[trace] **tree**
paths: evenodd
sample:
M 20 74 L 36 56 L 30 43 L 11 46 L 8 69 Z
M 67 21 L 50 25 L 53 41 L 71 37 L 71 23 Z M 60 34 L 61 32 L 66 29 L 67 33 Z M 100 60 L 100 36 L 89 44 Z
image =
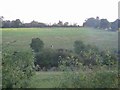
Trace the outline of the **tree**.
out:
M 15 19 L 17 20 L 12 20 L 11 23 L 11 27 L 14 28 L 18 28 L 22 26 L 22 21 L 21 23 L 20 19 Z
M 100 21 L 98 16 L 97 18 L 96 16 L 96 20 L 95 18 L 89 18 L 86 20 L 85 21 L 83 24 L 84 27 L 88 27 L 99 28 Z
M 43 41 L 38 38 L 32 38 L 32 43 L 31 41 L 30 47 L 34 50 L 35 54 L 36 52 L 40 52 L 40 50 L 42 50 L 44 46 L 44 45 Z
M 66 22 L 65 21 L 64 26 L 68 26 L 69 24 L 70 23 Z
M 111 30 L 115 31 L 118 30 L 119 26 L 119 19 L 115 20 L 115 21 L 111 23 Z
M 11 26 L 11 22 L 8 20 L 2 22 L 3 26 L 1 27 L 6 28 L 10 28 Z
M 60 26 L 63 26 L 63 22 L 59 20 L 58 24 L 56 25 Z
M 35 66 L 39 65 L 41 69 L 42 68 L 43 70 L 43 68 L 50 69 L 52 67 L 57 67 L 58 63 L 58 59 L 54 58 L 56 57 L 56 51 L 51 49 L 43 49 L 42 52 L 38 52 L 35 57 Z
M 106 19 L 101 19 L 100 22 L 100 28 L 103 29 L 109 29 L 110 25 L 109 21 Z
M 15 22 L 15 27 L 17 28 L 21 27 L 22 23 L 20 20 L 21 19 L 16 19 Z

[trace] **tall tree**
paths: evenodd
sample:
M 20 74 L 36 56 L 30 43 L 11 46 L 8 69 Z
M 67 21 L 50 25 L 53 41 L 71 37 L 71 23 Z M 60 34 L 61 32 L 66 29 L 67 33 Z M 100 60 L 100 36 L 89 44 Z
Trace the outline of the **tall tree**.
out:
M 63 22 L 59 20 L 58 24 L 56 25 L 60 26 L 63 26 Z
M 119 19 L 115 20 L 115 21 L 111 23 L 111 30 L 115 31 L 118 30 L 119 26 Z
M 99 28 L 100 20 L 99 22 L 99 17 L 96 17 L 96 19 L 94 18 L 89 18 L 86 20 L 85 21 L 83 24 L 84 27 L 88 27 Z
M 65 21 L 64 26 L 68 26 L 69 24 L 70 23 L 66 22 Z
M 106 19 L 101 19 L 100 22 L 100 28 L 103 29 L 109 29 L 110 25 L 109 21 Z

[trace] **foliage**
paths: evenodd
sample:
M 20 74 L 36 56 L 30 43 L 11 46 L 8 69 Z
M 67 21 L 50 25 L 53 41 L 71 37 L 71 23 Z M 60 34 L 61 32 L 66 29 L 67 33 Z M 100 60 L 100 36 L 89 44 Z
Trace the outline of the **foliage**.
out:
M 38 65 L 41 67 L 39 68 L 44 68 L 45 66 L 46 69 L 57 66 L 58 61 L 59 60 L 55 58 L 55 51 L 50 49 L 43 49 L 42 52 L 37 53 L 35 57 L 35 66 Z
M 49 69 L 53 67 L 58 67 L 60 61 L 64 60 L 64 58 L 68 58 L 69 57 L 74 56 L 74 58 L 77 58 L 77 56 L 76 56 L 71 52 L 63 49 L 53 50 L 55 49 L 45 48 L 47 49 L 43 49 L 40 53 L 39 51 L 35 56 L 35 66 L 39 65 L 38 66 L 42 69 L 44 68 Z
M 11 20 L 13 21 L 7 20 L 2 22 L 2 28 L 18 28 L 22 27 L 22 21 L 21 23 L 20 19 L 15 19 L 17 20 Z
M 92 65 L 113 65 L 117 63 L 117 54 L 113 53 L 109 50 L 104 51 L 100 51 L 96 46 L 86 45 L 81 41 L 75 41 L 74 44 L 74 51 L 78 54 L 81 59 L 83 63 L 83 65 L 89 65 L 87 66 Z
M 70 71 L 74 71 L 74 72 L 70 72 L 66 73 L 66 74 L 61 81 L 61 87 L 96 87 L 105 87 L 106 82 L 107 83 L 107 87 L 115 87 L 117 86 L 116 81 L 117 81 L 116 76 L 116 74 L 112 73 L 113 74 L 106 72 L 107 75 L 102 74 L 101 72 L 97 73 L 95 69 L 97 68 L 93 67 L 97 64 L 101 64 L 101 68 L 104 65 L 112 67 L 115 63 L 116 65 L 116 55 L 113 53 L 106 51 L 104 53 L 100 51 L 95 47 L 90 45 L 85 45 L 81 40 L 79 44 L 79 42 L 76 43 L 79 45 L 76 45 L 78 51 L 77 55 L 73 52 L 68 51 L 70 50 L 61 49 L 55 50 L 57 49 L 47 49 L 42 47 L 40 50 L 38 43 L 37 46 L 38 52 L 35 53 L 35 60 L 38 62 L 34 62 L 40 65 L 40 67 L 44 67 L 51 68 L 51 67 L 60 65 L 64 72 L 66 67 L 68 71 L 68 68 Z M 12 53 L 3 53 L 4 56 L 3 61 L 6 62 L 5 67 L 3 62 L 3 68 L 9 68 L 4 70 L 5 74 L 4 75 L 6 79 L 2 80 L 5 81 L 2 83 L 6 83 L 5 86 L 7 83 L 7 87 L 27 87 L 28 82 L 29 82 L 27 78 L 27 74 L 23 74 L 23 70 L 24 64 L 26 64 L 28 63 L 27 58 L 31 59 L 32 57 L 33 59 L 32 55 L 26 54 L 27 53 L 17 52 Z M 44 38 L 43 36 L 47 37 L 43 34 L 49 35 L 50 38 L 52 34 L 53 35 L 56 35 L 56 31 L 53 30 L 52 32 L 46 34 L 46 33 L 45 29 L 42 34 L 40 32 L 40 35 Z M 48 77 L 47 79 L 45 78 L 41 80 L 41 82 L 44 81 L 48 82 L 54 79 L 54 78 L 55 77 L 51 78 Z M 71 35 L 73 35 L 72 31 L 73 32 L 77 32 L 73 30 L 69 33 L 68 30 L 64 35 L 67 35 L 68 33 Z M 57 37 L 60 35 L 63 35 L 63 34 L 67 30 L 64 30 L 58 34 Z M 85 67 L 89 66 L 92 65 L 92 67 L 91 69 L 88 67 L 88 70 L 85 70 Z M 51 39 L 48 39 L 49 43 L 47 43 L 48 48 L 50 43 L 51 45 Z M 20 45 L 16 48 L 15 45 L 13 45 L 15 49 L 18 49 L 19 46 L 24 46 L 25 44 L 23 45 L 24 44 Z M 36 36 L 36 32 L 33 31 L 36 29 L 31 29 L 32 34 L 34 33 Z M 27 34 L 21 31 L 19 29 L 16 33 L 21 32 L 25 35 Z M 10 31 L 7 35 L 12 37 L 11 33 L 14 33 Z M 75 72 L 76 68 L 77 67 L 82 71 L 79 71 Z M 103 84 L 100 84 L 100 82 L 98 82 L 103 80 L 105 80 Z M 28 67 L 28 69 L 26 68 L 27 69 L 25 73 L 28 73 L 27 70 L 30 71 Z M 78 31 L 75 35 L 81 33 L 77 33 L 81 30 L 76 30 Z M 90 34 L 89 30 L 83 34 L 87 35 L 85 33 L 89 32 Z M 59 41 L 58 37 L 55 41 Z M 39 80 L 38 77 L 36 82 L 40 81 Z M 104 32 L 100 35 L 102 39 L 102 37 L 101 35 L 106 32 Z M 110 77 L 106 78 L 108 74 Z M 27 35 L 31 38 L 30 34 Z M 61 45 L 56 48 L 63 46 L 60 44 Z M 114 81 L 112 82 L 108 82 L 112 80 Z M 55 39 L 52 38 L 53 42 Z M 110 36 L 113 32 L 109 34 Z M 15 34 L 16 36 L 20 34 Z M 29 44 L 25 42 L 26 44 L 27 45 Z M 67 45 L 71 45 L 72 44 L 67 44 Z M 18 39 L 21 39 L 22 35 L 21 37 Z M 58 80 L 54 80 L 57 81 L 58 83 Z M 97 78 L 97 80 L 94 79 Z M 106 36 L 108 35 L 103 35 Z M 8 80 L 6 81 L 3 80 Z M 66 46 L 66 42 L 65 45 Z M 12 67 L 11 65 L 12 63 Z M 23 68 L 22 66 L 23 64 Z M 17 81 L 17 85 L 16 83 Z M 114 86 L 113 84 L 114 82 Z
M 33 74 L 33 57 L 31 53 L 25 52 L 13 52 L 15 53 L 9 52 L 3 52 L 2 63 L 2 82 L 3 88 L 24 88 L 28 87 L 28 84 L 30 79 Z
M 73 70 L 77 69 L 77 64 L 81 63 L 82 64 L 86 66 L 97 65 L 113 65 L 117 63 L 117 54 L 116 56 L 113 52 L 113 55 L 109 50 L 108 52 L 102 51 L 104 52 L 99 51 L 99 50 L 96 46 L 86 45 L 81 41 L 75 41 L 74 45 L 75 51 L 76 53 L 69 51 L 71 50 L 63 49 L 58 49 L 56 50 L 48 48 L 45 49 L 45 48 L 35 54 L 35 59 L 34 63 L 36 67 L 36 70 L 41 70 L 45 69 L 43 70 L 51 69 L 53 67 L 59 67 L 57 66 L 61 64 L 61 68 L 63 63 L 64 64 L 68 67 L 68 68 Z
M 115 21 L 111 23 L 111 27 L 112 31 L 115 31 L 119 29 L 120 27 L 120 20 L 118 19 L 116 20 Z
M 110 65 L 108 66 L 112 65 L 117 64 L 118 60 L 118 55 L 115 53 L 113 53 L 108 50 L 105 50 L 100 53 L 100 54 L 102 58 L 102 64 L 105 65 Z
M 93 85 L 92 87 L 97 88 L 110 88 L 110 87 L 114 88 L 118 88 L 118 74 L 115 72 L 107 71 L 101 70 L 103 71 L 97 71 L 93 76 L 91 79 L 93 79 L 91 81 L 93 82 L 90 82 L 94 84 Z
M 98 53 L 99 53 L 99 51 L 97 47 L 89 45 L 85 45 L 82 41 L 75 41 L 74 44 L 74 49 L 77 54 L 78 54 L 81 59 L 83 63 L 83 65 L 94 65 L 98 64 L 98 63 L 100 59 L 100 57 Z
M 99 19 L 99 17 L 96 17 L 96 19 L 94 18 L 89 18 L 86 20 L 85 21 L 83 24 L 83 27 L 87 27 L 98 28 L 107 30 L 111 31 L 115 31 L 118 30 L 119 26 L 120 28 L 120 20 L 118 19 L 117 18 L 114 22 L 110 22 L 106 19 Z
M 60 58 L 59 65 L 60 70 L 64 71 L 68 70 L 69 71 L 75 71 L 81 68 L 80 66 L 82 65 L 82 64 L 79 59 L 78 57 L 71 55 L 72 56 L 68 56 L 64 58 Z
M 103 29 L 109 29 L 110 25 L 109 21 L 106 19 L 101 19 L 100 24 L 100 28 Z
M 35 52 L 40 52 L 40 50 L 42 50 L 44 46 L 44 45 L 43 41 L 38 38 L 32 38 L 32 42 L 31 42 L 30 46 L 34 51 Z
M 86 47 L 85 48 L 85 44 L 81 41 L 75 41 L 74 44 L 74 51 L 78 54 L 82 51 L 84 51 Z
M 82 66 L 82 65 L 79 67 L 83 68 L 77 71 L 66 71 L 66 68 L 68 67 L 64 66 L 64 70 L 65 69 L 59 85 L 58 87 L 61 88 L 118 88 L 118 72 L 115 72 L 118 70 L 110 70 L 106 68 L 107 66 L 106 67 L 102 66 L 93 67 L 92 69 L 88 68 L 85 67 L 87 66 Z
M 95 28 L 99 28 L 100 22 L 99 17 L 96 17 L 96 19 L 94 18 L 88 18 L 83 24 L 84 27 L 90 27 Z

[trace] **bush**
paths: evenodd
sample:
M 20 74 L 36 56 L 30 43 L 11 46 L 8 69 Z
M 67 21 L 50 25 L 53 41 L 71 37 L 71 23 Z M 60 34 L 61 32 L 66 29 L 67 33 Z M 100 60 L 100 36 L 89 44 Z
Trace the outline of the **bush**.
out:
M 35 57 L 35 66 L 39 66 L 42 70 L 44 68 L 49 69 L 53 67 L 59 67 L 57 66 L 61 63 L 58 62 L 63 61 L 64 61 L 65 58 L 70 57 L 75 57 L 72 59 L 78 59 L 78 57 L 73 53 L 68 50 L 62 49 L 55 50 L 47 48 L 45 49 L 43 49 L 42 52 L 37 53 Z
M 81 41 L 75 41 L 74 44 L 74 51 L 78 54 L 82 51 L 86 50 L 85 49 L 85 44 Z
M 2 63 L 2 84 L 3 86 L 1 87 L 6 88 L 24 88 L 28 87 L 29 83 L 29 81 L 34 72 L 32 68 L 33 68 L 33 57 L 31 53 L 21 52 L 13 52 L 15 53 L 7 52 L 3 52 Z
M 97 66 L 97 70 L 95 66 L 93 69 L 91 69 L 87 68 L 85 71 L 86 66 L 82 69 L 78 71 L 64 71 L 64 72 L 61 79 L 60 84 L 57 86 L 60 88 L 118 88 L 118 72 L 115 71 L 117 70 L 108 70 L 107 68 L 99 69 L 103 67 L 102 66 L 98 67 Z
M 117 79 L 118 75 L 116 72 L 112 71 L 97 71 L 93 76 L 91 81 L 93 81 L 90 83 L 93 83 L 93 86 L 91 87 L 96 88 L 118 88 L 118 77 Z
M 56 52 L 55 50 L 49 49 L 43 49 L 42 52 L 37 53 L 35 57 L 35 66 L 38 65 L 41 67 L 39 68 L 43 68 L 50 69 L 52 67 L 57 67 L 58 63 L 58 59 L 55 58 Z
M 40 50 L 42 50 L 44 46 L 44 45 L 43 41 L 38 38 L 33 38 L 31 43 L 30 46 L 34 51 L 35 52 L 40 52 Z
M 72 56 L 68 56 L 64 58 L 62 58 L 60 59 L 59 66 L 60 70 L 64 71 L 68 70 L 71 71 L 75 71 L 80 69 L 82 67 L 80 67 L 82 64 L 79 59 L 78 57 L 71 55 Z
M 75 41 L 74 46 L 74 51 L 79 55 L 79 59 L 80 57 L 83 63 L 83 65 L 88 65 L 86 66 L 93 65 L 110 65 L 108 66 L 113 65 L 117 63 L 117 54 L 110 52 L 110 50 L 103 51 L 99 51 L 99 50 L 96 46 L 86 45 L 81 41 Z
M 118 59 L 117 54 L 113 53 L 108 50 L 105 51 L 102 51 L 100 54 L 102 58 L 102 63 L 103 65 L 107 65 L 111 66 L 112 65 L 117 64 L 118 60 L 117 57 Z

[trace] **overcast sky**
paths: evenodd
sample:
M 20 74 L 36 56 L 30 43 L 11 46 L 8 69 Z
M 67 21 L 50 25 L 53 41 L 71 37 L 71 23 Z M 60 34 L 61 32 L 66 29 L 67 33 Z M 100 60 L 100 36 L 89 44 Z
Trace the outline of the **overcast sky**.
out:
M 113 21 L 118 18 L 118 1 L 120 0 L 0 0 L 0 16 L 4 16 L 4 18 L 5 20 L 10 19 L 8 20 L 13 20 L 18 18 L 25 22 L 29 22 L 33 20 L 40 21 L 38 22 L 50 23 L 59 22 L 57 21 L 62 20 L 63 22 L 67 21 L 71 23 L 75 23 L 75 22 L 79 24 L 80 25 L 83 23 L 86 18 L 99 16 L 101 18 L 106 18 L 110 21 Z

